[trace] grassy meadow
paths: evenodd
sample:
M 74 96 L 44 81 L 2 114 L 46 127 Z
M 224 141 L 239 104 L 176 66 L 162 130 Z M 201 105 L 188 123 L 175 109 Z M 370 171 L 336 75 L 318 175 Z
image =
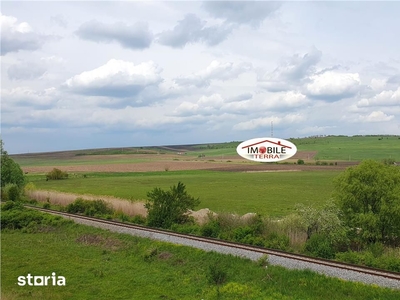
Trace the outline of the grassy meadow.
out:
M 166 189 L 180 181 L 185 184 L 189 193 L 195 197 L 199 197 L 201 201 L 199 208 L 208 208 L 217 212 L 228 212 L 242 214 L 252 212 L 278 217 L 286 215 L 292 211 L 297 203 L 319 206 L 332 197 L 333 187 L 332 180 L 340 171 L 312 171 L 290 172 L 256 172 L 252 173 L 236 172 L 226 172 L 198 170 L 194 171 L 149 172 L 139 173 L 88 173 L 86 178 L 81 177 L 64 180 L 45 181 L 44 175 L 32 175 L 28 176 L 38 189 L 49 190 L 81 194 L 106 195 L 127 199 L 144 201 L 147 197 L 147 193 L 155 187 Z
M 392 158 L 400 162 L 400 136 L 354 136 L 350 137 L 344 136 L 333 136 L 331 137 L 305 138 L 291 140 L 297 147 L 299 151 L 318 151 L 315 160 L 342 160 L 359 161 L 367 159 L 374 159 L 381 160 L 387 158 Z
M 46 223 L 35 222 L 19 229 L 8 229 L 11 223 L 2 227 L 1 242 L 1 279 L 1 299 L 7 300 L 22 299 L 88 299 L 142 299 L 264 299 L 268 300 L 315 299 L 384 299 L 399 299 L 400 291 L 365 285 L 327 277 L 308 271 L 290 271 L 279 267 L 271 266 L 265 267 L 265 263 L 215 253 L 211 253 L 187 247 L 157 242 L 124 234 L 120 234 L 68 222 L 52 221 L 52 217 L 46 217 Z M 34 276 L 50 276 L 52 272 L 66 278 L 66 286 L 17 286 L 17 276 L 25 276 L 29 273 Z M 42 214 L 37 211 L 29 214 Z M 15 219 L 7 222 L 20 222 Z

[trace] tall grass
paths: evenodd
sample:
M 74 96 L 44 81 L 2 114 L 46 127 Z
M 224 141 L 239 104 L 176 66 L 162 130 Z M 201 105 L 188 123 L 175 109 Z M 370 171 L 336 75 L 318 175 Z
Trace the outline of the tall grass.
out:
M 101 196 L 81 195 L 69 193 L 65 193 L 53 191 L 35 190 L 27 190 L 25 192 L 26 196 L 39 202 L 48 203 L 55 205 L 64 206 L 74 202 L 78 197 L 87 200 L 97 200 L 101 199 L 108 203 L 116 211 L 120 211 L 129 216 L 133 216 L 137 215 L 146 216 L 147 212 L 142 202 L 132 202 L 128 200 L 121 199 L 107 196 Z

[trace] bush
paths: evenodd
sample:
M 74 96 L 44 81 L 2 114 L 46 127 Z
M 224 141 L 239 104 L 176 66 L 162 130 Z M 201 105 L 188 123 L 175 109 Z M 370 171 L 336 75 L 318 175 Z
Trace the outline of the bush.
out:
M 300 159 L 298 159 L 297 162 L 298 165 L 304 165 L 305 164 L 304 160 Z
M 81 198 L 77 198 L 74 202 L 67 205 L 66 210 L 69 213 L 80 213 L 84 214 L 88 216 L 103 215 L 108 215 L 113 213 L 115 211 L 103 200 L 85 200 Z
M 288 250 L 289 246 L 289 241 L 290 243 L 289 237 L 288 237 L 285 235 L 280 235 L 276 233 L 271 233 L 267 238 L 264 244 L 265 247 L 280 250 L 284 250 L 284 251 Z
M 137 215 L 131 218 L 131 222 L 137 224 L 142 225 L 146 224 L 146 218 L 140 215 Z
M 305 247 L 305 251 L 314 256 L 321 257 L 319 258 L 331 259 L 335 257 L 335 253 L 331 242 L 326 236 L 319 234 L 313 234 L 310 239 L 306 241 Z
M 19 201 L 21 198 L 21 191 L 18 185 L 14 183 L 10 183 L 12 184 L 7 184 L 6 186 L 2 188 L 2 200 L 5 201 L 9 200 L 12 201 Z
M 25 232 L 36 232 L 40 230 L 45 227 L 57 227 L 63 224 L 70 223 L 71 221 L 66 220 L 59 216 L 48 215 L 35 210 L 25 208 L 22 204 L 10 201 L 0 207 L 2 208 L 1 219 L 1 229 L 17 230 L 21 230 Z
M 199 199 L 193 197 L 187 193 L 185 185 L 181 182 L 178 182 L 178 184 L 171 187 L 169 191 L 164 191 L 159 188 L 155 188 L 147 194 L 148 198 L 149 198 L 145 205 L 145 206 L 148 211 L 147 221 L 149 226 L 164 228 L 170 228 L 174 223 L 181 224 L 188 222 L 190 219 L 187 214 L 189 209 L 193 209 L 200 203 Z
M 68 173 L 64 172 L 59 169 L 55 168 L 53 168 L 53 170 L 46 174 L 46 180 L 59 180 L 68 178 Z
M 200 230 L 200 233 L 202 236 L 216 238 L 218 237 L 221 231 L 221 228 L 219 222 L 215 220 L 212 220 L 202 226 Z

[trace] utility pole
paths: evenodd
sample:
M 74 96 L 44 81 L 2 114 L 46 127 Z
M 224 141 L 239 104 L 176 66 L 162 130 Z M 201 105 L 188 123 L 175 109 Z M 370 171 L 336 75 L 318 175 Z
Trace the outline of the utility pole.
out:
M 271 121 L 271 137 L 273 137 L 273 121 Z

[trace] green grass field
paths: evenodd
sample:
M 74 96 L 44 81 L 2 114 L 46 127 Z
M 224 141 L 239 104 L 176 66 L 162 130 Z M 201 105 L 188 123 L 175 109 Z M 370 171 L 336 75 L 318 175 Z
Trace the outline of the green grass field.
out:
M 2 263 L 1 274 L 1 300 L 26 299 L 52 300 L 65 299 L 71 300 L 134 299 L 146 300 L 151 299 L 264 299 L 268 300 L 321 299 L 357 299 L 361 300 L 374 299 L 399 299 L 400 294 L 399 290 L 393 290 L 330 278 L 307 271 L 292 271 L 273 266 L 264 267 L 248 260 L 220 254 L 204 252 L 196 249 L 159 242 L 74 224 L 62 224 L 64 225 L 37 227 L 31 225 L 29 230 L 11 230 L 2 228 L 1 241 L 1 259 Z M 66 286 L 17 286 L 17 278 L 29 274 L 36 276 L 50 276 L 53 271 L 58 276 L 65 276 Z M 209 280 L 212 268 L 222 271 L 225 279 L 218 289 L 214 282 Z
M 335 136 L 333 137 L 311 138 L 295 139 L 291 140 L 297 147 L 301 151 L 318 151 L 317 155 L 315 159 L 324 160 L 343 160 L 360 161 L 366 159 L 375 159 L 380 160 L 386 158 L 392 158 L 400 162 L 400 137 L 392 136 L 365 136 L 367 137 L 359 136 L 350 137 L 342 136 Z
M 36 175 L 28 176 L 38 189 L 51 190 L 81 194 L 108 195 L 127 199 L 140 200 L 146 199 L 148 192 L 155 187 L 166 189 L 180 181 L 185 184 L 189 193 L 195 197 L 199 197 L 201 201 L 199 208 L 208 208 L 217 212 L 229 212 L 242 214 L 250 212 L 254 212 L 272 216 L 283 216 L 291 212 L 297 203 L 321 205 L 330 198 L 333 190 L 332 180 L 340 172 L 334 171 L 271 172 L 248 173 L 230 172 L 206 171 L 200 170 L 196 171 L 149 172 L 141 173 L 90 173 L 87 178 L 70 178 L 66 180 L 50 181 L 45 181 L 43 175 Z

